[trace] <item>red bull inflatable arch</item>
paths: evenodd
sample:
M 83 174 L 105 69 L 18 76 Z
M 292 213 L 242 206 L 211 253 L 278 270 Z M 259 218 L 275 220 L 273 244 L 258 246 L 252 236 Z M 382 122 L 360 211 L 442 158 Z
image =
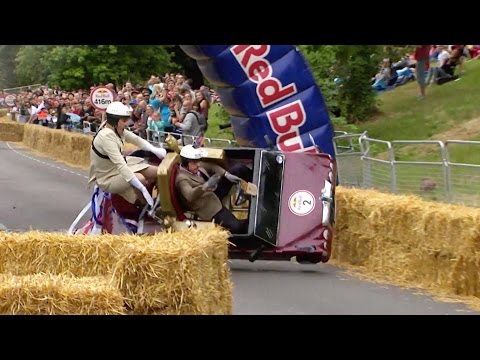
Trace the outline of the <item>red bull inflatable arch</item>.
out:
M 318 148 L 334 157 L 333 136 L 333 129 L 323 97 L 306 60 L 298 48 L 292 45 L 180 45 L 183 51 L 196 61 L 202 73 L 215 87 L 220 96 L 223 107 L 229 114 L 234 135 L 240 145 L 263 148 L 272 146 L 276 149 L 288 152 L 316 152 Z

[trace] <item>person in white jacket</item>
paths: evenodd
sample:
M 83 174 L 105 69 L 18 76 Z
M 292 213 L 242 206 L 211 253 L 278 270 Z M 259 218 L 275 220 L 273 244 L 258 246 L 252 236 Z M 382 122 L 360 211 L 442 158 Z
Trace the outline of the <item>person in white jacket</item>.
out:
M 110 103 L 106 110 L 107 123 L 94 137 L 90 154 L 90 163 L 89 184 L 95 181 L 100 188 L 105 192 L 119 195 L 129 202 L 138 205 L 146 203 L 153 207 L 153 200 L 147 188 L 149 184 L 156 183 L 157 167 L 150 165 L 142 158 L 131 156 L 123 157 L 124 142 L 132 143 L 143 150 L 152 152 L 161 160 L 167 155 L 165 149 L 156 147 L 126 129 L 131 113 L 129 107 L 117 101 Z

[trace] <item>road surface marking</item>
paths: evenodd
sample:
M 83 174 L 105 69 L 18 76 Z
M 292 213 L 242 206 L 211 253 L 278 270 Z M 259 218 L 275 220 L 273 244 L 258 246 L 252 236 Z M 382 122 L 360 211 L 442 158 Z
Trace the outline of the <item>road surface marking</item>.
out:
M 8 142 L 6 143 L 10 150 L 11 150 L 17 154 L 18 154 L 26 158 L 30 159 L 47 166 L 61 170 L 72 174 L 77 175 L 84 178 L 88 179 L 88 176 L 83 175 L 70 170 L 65 169 L 55 165 L 51 164 L 45 162 L 32 157 L 26 155 L 22 153 L 11 147 L 9 143 Z

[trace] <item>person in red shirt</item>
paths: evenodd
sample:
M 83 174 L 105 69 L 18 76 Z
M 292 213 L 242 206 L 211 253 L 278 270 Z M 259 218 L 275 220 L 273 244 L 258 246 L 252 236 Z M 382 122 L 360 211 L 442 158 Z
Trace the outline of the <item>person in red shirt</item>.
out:
M 415 50 L 416 70 L 416 79 L 420 89 L 420 94 L 419 99 L 425 98 L 426 94 L 425 95 L 426 83 L 425 81 L 426 77 L 426 73 L 428 69 L 429 65 L 429 60 L 431 45 L 418 45 Z

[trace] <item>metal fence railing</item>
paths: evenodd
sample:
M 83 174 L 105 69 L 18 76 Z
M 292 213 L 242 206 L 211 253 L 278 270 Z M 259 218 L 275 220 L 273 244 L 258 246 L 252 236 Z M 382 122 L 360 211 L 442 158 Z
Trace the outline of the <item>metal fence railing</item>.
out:
M 342 134 L 335 136 L 334 141 L 340 185 L 376 189 L 380 191 L 402 194 L 413 194 L 431 200 L 462 204 L 469 206 L 480 207 L 480 156 L 478 156 L 480 141 L 449 140 L 444 142 L 435 140 L 411 141 L 387 141 L 369 138 L 366 132 L 361 134 Z M 470 164 L 454 158 L 459 155 L 465 157 L 465 147 L 472 147 L 471 154 L 477 156 L 469 156 Z M 400 159 L 409 153 L 414 154 L 416 161 L 407 161 Z
M 38 90 L 39 89 L 45 85 L 39 84 L 31 84 L 31 85 L 9 88 L 0 89 L 1 90 L 3 91 L 3 98 L 0 102 L 0 108 L 8 108 L 12 106 L 7 104 L 7 103 L 5 98 L 9 95 L 14 95 L 15 97 L 23 91 L 29 90 L 34 91 Z
M 180 144 L 192 144 L 197 140 L 198 136 L 187 135 L 179 133 L 171 132 L 159 131 L 155 131 L 150 129 L 146 129 L 147 141 L 153 144 L 157 145 L 164 144 L 167 136 L 171 135 L 178 140 Z M 234 140 L 225 139 L 217 138 L 212 138 L 204 137 L 203 140 L 205 146 L 210 147 L 231 147 L 238 146 L 238 143 Z
M 362 151 L 359 140 L 362 134 L 348 134 L 345 132 L 336 132 L 335 135 L 334 148 L 337 155 L 337 166 L 343 170 L 338 172 L 339 182 L 347 186 L 360 186 L 364 183 L 363 168 L 364 165 L 361 160 Z
M 18 93 L 23 91 L 30 90 L 34 91 L 38 89 L 43 85 L 41 84 L 30 84 L 32 85 L 20 86 L 21 87 L 6 88 L 2 89 L 3 91 L 4 92 L 14 94 Z
M 413 194 L 430 200 L 461 204 L 480 208 L 480 141 L 449 140 L 445 141 L 432 140 L 390 141 L 369 138 L 367 132 L 356 134 L 350 134 L 343 132 L 335 132 L 334 141 L 334 147 L 338 170 L 338 179 L 340 185 L 351 187 L 370 188 L 385 192 L 400 194 Z M 160 132 L 147 129 L 146 134 L 149 142 L 158 146 L 165 146 L 165 138 L 169 135 L 175 136 L 180 144 L 193 143 L 198 137 L 178 133 Z M 215 138 L 203 138 L 204 145 L 208 147 L 235 147 L 240 145 L 234 140 Z M 415 161 L 402 160 L 406 154 L 413 154 Z M 83 129 L 73 129 L 69 131 L 83 132 Z

